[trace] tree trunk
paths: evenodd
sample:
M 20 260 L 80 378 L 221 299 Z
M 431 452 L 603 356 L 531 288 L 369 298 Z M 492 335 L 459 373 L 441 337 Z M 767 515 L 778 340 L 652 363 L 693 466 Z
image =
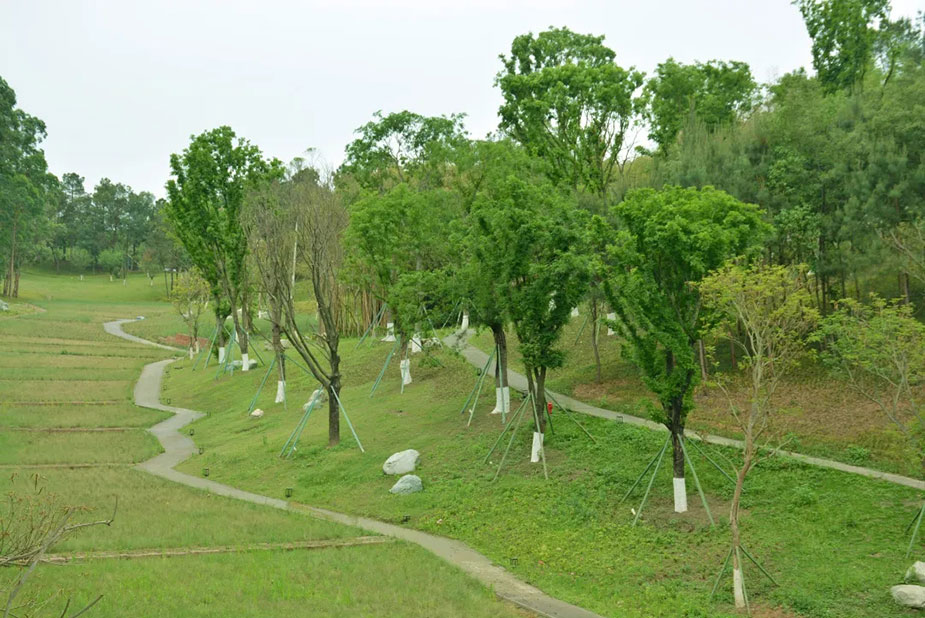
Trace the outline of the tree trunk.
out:
M 339 371 L 339 366 L 340 358 L 336 351 L 331 350 L 331 377 L 328 388 L 329 402 L 329 446 L 336 446 L 340 441 L 340 427 L 339 420 L 340 416 L 339 403 L 339 394 L 341 387 L 341 375 Z
M 683 448 L 681 444 L 684 433 L 684 394 L 682 393 L 672 399 L 666 409 L 669 423 L 668 427 L 671 435 L 673 463 L 674 510 L 678 513 L 687 512 L 687 503 L 685 473 L 685 460 Z M 675 364 L 673 355 L 669 352 L 666 356 L 666 375 L 671 376 L 674 370 Z
M 733 583 L 735 606 L 739 608 L 745 607 L 745 597 L 744 582 L 740 560 L 740 532 L 738 519 L 740 502 L 744 484 L 744 480 L 747 473 L 751 458 L 746 448 L 745 463 L 737 473 L 735 489 L 730 509 L 730 528 L 732 539 Z
M 17 266 L 15 273 L 12 295 L 13 298 L 18 298 L 18 294 L 19 284 L 21 272 Z
M 701 338 L 698 342 L 698 350 L 701 375 L 702 380 L 705 381 L 708 379 L 708 370 L 707 366 L 705 344 Z
M 496 323 L 491 325 L 493 337 L 497 352 L 496 369 L 496 406 L 492 413 L 500 413 L 506 416 L 510 411 L 510 392 L 508 368 L 508 355 L 505 331 L 501 325 Z
M 242 371 L 249 371 L 248 342 L 248 336 L 247 332 L 243 327 L 236 308 L 232 304 L 232 318 L 237 337 L 237 341 L 242 355 Z
M 10 253 L 8 275 L 4 285 L 4 294 L 11 297 L 15 297 L 14 287 L 15 275 L 16 246 L 17 238 L 17 224 L 15 220 L 14 221 L 11 234 Z
M 281 341 L 281 328 L 278 315 L 274 315 L 274 319 L 272 323 L 272 345 L 276 359 L 276 363 L 278 371 L 278 379 L 277 392 L 275 402 L 280 403 L 285 402 L 286 392 L 286 371 L 284 350 Z
M 602 378 L 602 370 L 599 351 L 599 330 L 598 326 L 599 320 L 599 304 L 597 298 L 592 295 L 590 311 L 591 331 L 591 339 L 596 368 L 596 382 L 601 384 Z
M 227 343 L 224 331 L 225 316 L 216 315 L 216 332 L 215 345 L 218 351 L 218 358 L 219 362 L 223 362 L 225 357 Z M 215 303 L 219 303 L 217 299 Z

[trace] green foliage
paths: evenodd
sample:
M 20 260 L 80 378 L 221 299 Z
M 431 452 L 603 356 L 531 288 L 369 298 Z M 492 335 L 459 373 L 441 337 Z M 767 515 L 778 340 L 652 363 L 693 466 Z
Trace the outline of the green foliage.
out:
M 925 467 L 925 409 L 918 402 L 918 392 L 925 379 L 925 326 L 913 316 L 913 305 L 887 301 L 872 295 L 870 305 L 863 305 L 851 299 L 839 300 L 839 310 L 824 318 L 817 339 L 823 344 L 822 359 L 844 381 L 871 401 L 892 421 L 908 440 L 917 460 Z
M 590 278 L 587 260 L 581 249 L 582 214 L 573 203 L 548 183 L 512 175 L 498 179 L 476 197 L 471 214 L 469 246 L 478 268 L 484 271 L 483 285 L 490 285 L 516 330 L 524 363 L 530 369 L 554 367 L 562 365 L 563 355 L 556 347 L 562 328 L 569 320 L 571 310 L 583 296 Z
M 350 178 L 362 188 L 383 191 L 415 178 L 429 188 L 441 186 L 443 177 L 447 172 L 446 163 L 451 157 L 451 152 L 465 140 L 462 114 L 436 117 L 425 117 L 407 110 L 383 116 L 381 112 L 376 112 L 373 120 L 357 129 L 358 138 L 346 147 L 346 158 L 338 173 L 342 179 Z
M 736 61 L 727 62 L 713 61 L 684 65 L 670 58 L 657 66 L 655 74 L 647 82 L 645 88 L 646 116 L 650 124 L 649 137 L 658 144 L 663 153 L 672 145 L 680 132 L 692 116 L 697 118 L 709 131 L 731 123 L 751 109 L 754 104 L 757 87 L 747 63 Z
M 169 199 L 165 206 L 165 215 L 173 227 L 173 233 L 185 248 L 191 260 L 212 288 L 213 296 L 226 295 L 232 311 L 237 308 L 245 276 L 246 237 L 240 222 L 240 214 L 247 191 L 261 182 L 282 175 L 282 165 L 276 160 L 266 161 L 259 149 L 243 138 L 238 138 L 230 127 L 224 126 L 192 137 L 190 145 L 179 155 L 173 154 L 170 158 L 172 178 L 166 186 Z
M 876 22 L 887 19 L 889 8 L 889 0 L 794 0 L 793 4 L 798 6 L 804 19 L 809 35 L 812 40 L 813 65 L 826 92 L 851 89 L 861 81 L 870 63 L 877 36 L 874 26 Z
M 500 87 L 504 100 L 499 112 L 501 129 L 523 145 L 543 162 L 551 179 L 602 196 L 606 194 L 620 159 L 626 133 L 633 123 L 639 105 L 633 94 L 642 83 L 643 74 L 633 68 L 625 69 L 615 63 L 615 53 L 603 44 L 603 37 L 578 34 L 564 28 L 553 28 L 537 35 L 527 34 L 516 37 L 512 43 L 510 56 L 502 56 L 503 68 L 496 77 L 496 85 Z
M 595 222 L 595 234 L 606 242 L 608 272 L 604 284 L 605 295 L 619 318 L 616 324 L 627 339 L 627 353 L 643 374 L 643 379 L 662 404 L 666 415 L 658 418 L 663 424 L 683 422 L 692 405 L 690 394 L 700 377 L 694 347 L 713 319 L 703 307 L 698 282 L 733 257 L 754 254 L 770 231 L 757 206 L 742 203 L 724 192 L 708 187 L 702 189 L 669 187 L 660 191 L 642 189 L 629 194 L 626 200 L 612 209 L 624 228 L 617 233 L 598 218 Z
M 123 269 L 125 258 L 123 252 L 117 249 L 105 249 L 97 257 L 97 263 L 101 269 L 111 275 L 117 275 L 121 273 Z

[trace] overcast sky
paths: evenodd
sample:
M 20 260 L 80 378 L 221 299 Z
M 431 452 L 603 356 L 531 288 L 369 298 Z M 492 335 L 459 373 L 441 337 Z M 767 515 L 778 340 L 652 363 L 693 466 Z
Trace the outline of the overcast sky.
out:
M 758 81 L 767 81 L 801 66 L 810 67 L 810 42 L 797 9 L 787 0 L 604 0 L 600 1 L 492 0 L 194 1 L 151 1 L 0 0 L 0 74 L 17 93 L 19 106 L 47 123 L 46 157 L 54 174 L 75 171 L 86 177 L 88 190 L 103 176 L 163 196 L 170 154 L 182 150 L 192 134 L 226 124 L 261 147 L 265 154 L 287 161 L 314 146 L 331 164 L 338 165 L 354 131 L 375 112 L 407 109 L 426 115 L 466 112 L 469 132 L 478 138 L 495 129 L 500 96 L 492 81 L 500 66 L 498 55 L 507 52 L 515 35 L 561 25 L 583 33 L 604 34 L 620 65 L 649 71 L 670 55 L 683 62 L 729 59 L 747 61 Z M 925 0 L 893 0 L 893 14 L 912 15 Z

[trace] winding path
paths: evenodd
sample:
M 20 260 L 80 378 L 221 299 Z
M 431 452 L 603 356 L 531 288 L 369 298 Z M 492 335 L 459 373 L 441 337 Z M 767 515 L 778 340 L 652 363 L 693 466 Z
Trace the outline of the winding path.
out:
M 807 464 L 880 480 L 925 491 L 925 481 L 901 475 L 864 467 L 847 464 L 838 461 L 782 450 L 778 454 Z M 597 407 L 553 391 L 548 391 L 556 401 L 569 410 L 582 414 L 635 425 L 662 432 L 668 431 L 664 425 L 650 420 Z M 488 360 L 488 354 L 468 343 L 468 338 L 473 331 L 469 330 L 464 333 L 456 333 L 444 339 L 444 343 L 459 350 L 462 355 L 471 365 L 482 368 Z M 717 445 L 743 449 L 745 444 L 739 440 L 716 435 L 686 430 L 684 434 L 687 438 Z M 523 393 L 527 392 L 527 381 L 525 376 L 513 370 L 508 369 L 510 387 Z M 494 372 L 494 360 L 488 371 Z
M 174 415 L 148 430 L 157 437 L 165 452 L 137 465 L 140 469 L 169 480 L 216 494 L 284 510 L 304 513 L 319 518 L 414 543 L 456 566 L 494 591 L 497 596 L 533 613 L 548 618 L 603 618 L 597 614 L 546 595 L 538 589 L 521 581 L 508 572 L 462 542 L 364 517 L 359 517 L 248 492 L 207 479 L 179 472 L 174 467 L 191 456 L 196 449 L 193 439 L 179 432 L 183 427 L 205 415 L 200 412 L 161 404 L 159 398 L 164 368 L 175 359 L 168 359 L 145 365 L 134 389 L 135 404 L 141 407 L 170 412 Z M 119 320 L 104 323 L 106 333 L 131 341 L 158 347 L 175 353 L 179 350 L 124 333 L 121 325 L 136 320 Z

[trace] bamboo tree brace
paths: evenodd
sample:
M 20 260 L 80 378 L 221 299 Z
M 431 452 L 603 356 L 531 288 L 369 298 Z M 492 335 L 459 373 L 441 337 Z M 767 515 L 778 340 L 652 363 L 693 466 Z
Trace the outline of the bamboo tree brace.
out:
M 684 513 L 688 510 L 685 478 L 673 478 L 674 498 L 674 509 L 676 513 Z
M 387 322 L 387 332 L 386 336 L 381 340 L 387 342 L 392 342 L 396 341 L 394 330 L 394 322 Z
M 410 372 L 410 359 L 404 359 L 400 361 L 400 368 L 402 379 L 402 385 L 404 386 L 412 383 L 412 380 Z

